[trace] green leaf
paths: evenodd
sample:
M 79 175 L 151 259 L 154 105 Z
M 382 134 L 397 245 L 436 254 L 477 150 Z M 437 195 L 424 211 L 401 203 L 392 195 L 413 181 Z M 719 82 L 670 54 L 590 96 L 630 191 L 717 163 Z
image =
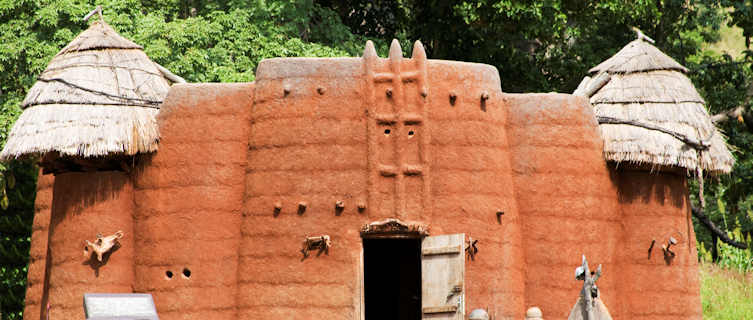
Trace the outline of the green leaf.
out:
M 0 200 L 0 206 L 3 210 L 7 210 L 7 209 L 9 205 L 9 200 L 7 195 L 4 191 Z

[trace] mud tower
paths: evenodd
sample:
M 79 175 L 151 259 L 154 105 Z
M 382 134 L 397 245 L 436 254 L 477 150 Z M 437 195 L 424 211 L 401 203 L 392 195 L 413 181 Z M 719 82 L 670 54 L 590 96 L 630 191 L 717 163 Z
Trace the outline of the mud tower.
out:
M 631 319 L 629 307 L 649 305 L 657 300 L 632 283 L 643 283 L 647 268 L 668 278 L 649 284 L 663 292 L 698 284 L 687 272 L 676 273 L 674 268 L 692 266 L 692 231 L 686 232 L 671 267 L 645 258 L 645 249 L 654 235 L 640 232 L 688 228 L 685 177 L 659 178 L 646 172 L 619 172 L 603 161 L 604 145 L 591 106 L 585 98 L 564 94 L 503 94 L 497 68 L 481 64 L 428 59 L 420 42 L 415 42 L 409 59 L 395 40 L 386 58 L 379 57 L 370 41 L 359 58 L 276 58 L 261 61 L 254 84 L 174 84 L 158 107 L 159 148 L 108 150 L 94 157 L 83 151 L 92 143 L 83 141 L 66 150 L 64 143 L 47 148 L 15 127 L 9 145 L 26 145 L 25 151 L 4 150 L 4 155 L 44 154 L 41 164 L 48 175 L 41 176 L 33 236 L 26 319 L 45 319 L 48 305 L 51 318 L 84 318 L 80 302 L 84 293 L 135 292 L 152 294 L 161 319 L 464 319 L 473 309 L 484 309 L 493 319 L 522 318 L 527 308 L 536 305 L 553 318 L 566 317 L 581 287 L 571 276 L 583 253 L 605 269 L 599 286 L 614 318 Z M 103 261 L 81 254 L 85 241 L 123 231 L 118 249 L 109 251 Z M 683 199 L 680 205 L 653 198 L 631 201 L 624 190 L 644 190 L 643 182 Z M 632 229 L 626 225 L 639 222 L 626 213 L 640 204 L 640 213 L 659 212 L 655 227 Z M 684 308 L 699 309 L 698 292 L 686 291 Z M 655 319 L 675 319 L 674 313 L 658 315 Z M 127 133 L 143 137 L 137 126 Z
M 688 70 L 652 45 L 652 40 L 642 37 L 631 42 L 612 57 L 589 70 L 593 77 L 584 79 L 576 93 L 590 98 L 604 141 L 604 154 L 616 184 L 621 207 L 622 236 L 617 256 L 623 268 L 621 277 L 635 280 L 621 284 L 620 292 L 629 298 L 620 301 L 623 315 L 630 319 L 658 318 L 695 319 L 703 318 L 700 302 L 696 242 L 691 215 L 687 181 L 688 175 L 703 179 L 703 174 L 724 174 L 730 172 L 734 161 L 723 136 L 714 126 L 699 94 L 685 74 Z M 674 297 L 669 301 L 660 298 L 668 294 Z M 663 251 L 662 246 L 671 248 Z
M 40 175 L 38 184 L 24 317 L 28 319 L 44 319 L 47 303 L 54 311 L 53 317 L 69 319 L 82 318 L 82 293 L 94 290 L 100 292 L 132 292 L 134 276 L 134 233 L 132 212 L 134 204 L 132 181 L 128 173 L 139 155 L 156 151 L 159 136 L 156 118 L 160 104 L 168 92 L 170 83 L 160 70 L 165 70 L 150 60 L 138 45 L 122 37 L 103 21 L 96 21 L 56 55 L 31 89 L 22 104 L 23 113 L 14 125 L 2 154 L 4 160 L 32 155 L 37 156 L 45 175 Z M 119 231 L 128 235 L 120 240 L 120 247 L 104 256 L 101 261 L 93 255 L 82 256 L 86 239 L 94 241 L 98 233 L 109 235 Z M 119 258 L 110 260 L 110 254 L 115 253 Z

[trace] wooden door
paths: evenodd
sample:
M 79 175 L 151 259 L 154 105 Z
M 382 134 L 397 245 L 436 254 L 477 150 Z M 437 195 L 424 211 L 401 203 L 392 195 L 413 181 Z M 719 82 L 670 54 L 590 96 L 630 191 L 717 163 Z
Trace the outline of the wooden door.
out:
M 464 319 L 465 296 L 464 275 L 465 258 L 463 253 L 465 240 L 464 234 L 446 235 L 425 237 L 421 245 L 422 303 L 422 319 L 433 319 L 460 320 Z

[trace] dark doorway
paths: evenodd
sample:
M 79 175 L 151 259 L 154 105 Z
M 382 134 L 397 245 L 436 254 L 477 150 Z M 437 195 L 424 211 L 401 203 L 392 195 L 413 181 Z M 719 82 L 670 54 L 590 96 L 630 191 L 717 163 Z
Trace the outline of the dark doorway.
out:
M 421 276 L 420 239 L 363 239 L 364 253 L 364 288 L 365 320 L 421 320 Z

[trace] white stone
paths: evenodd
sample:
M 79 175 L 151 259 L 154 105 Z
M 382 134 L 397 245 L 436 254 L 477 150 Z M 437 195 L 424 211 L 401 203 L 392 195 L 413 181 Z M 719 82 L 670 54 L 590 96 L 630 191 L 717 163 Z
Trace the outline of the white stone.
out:
M 485 310 L 481 309 L 474 309 L 470 314 L 468 318 L 470 320 L 489 320 L 489 316 L 487 312 Z
M 537 307 L 530 307 L 526 312 L 526 320 L 543 320 L 543 315 L 541 310 Z

